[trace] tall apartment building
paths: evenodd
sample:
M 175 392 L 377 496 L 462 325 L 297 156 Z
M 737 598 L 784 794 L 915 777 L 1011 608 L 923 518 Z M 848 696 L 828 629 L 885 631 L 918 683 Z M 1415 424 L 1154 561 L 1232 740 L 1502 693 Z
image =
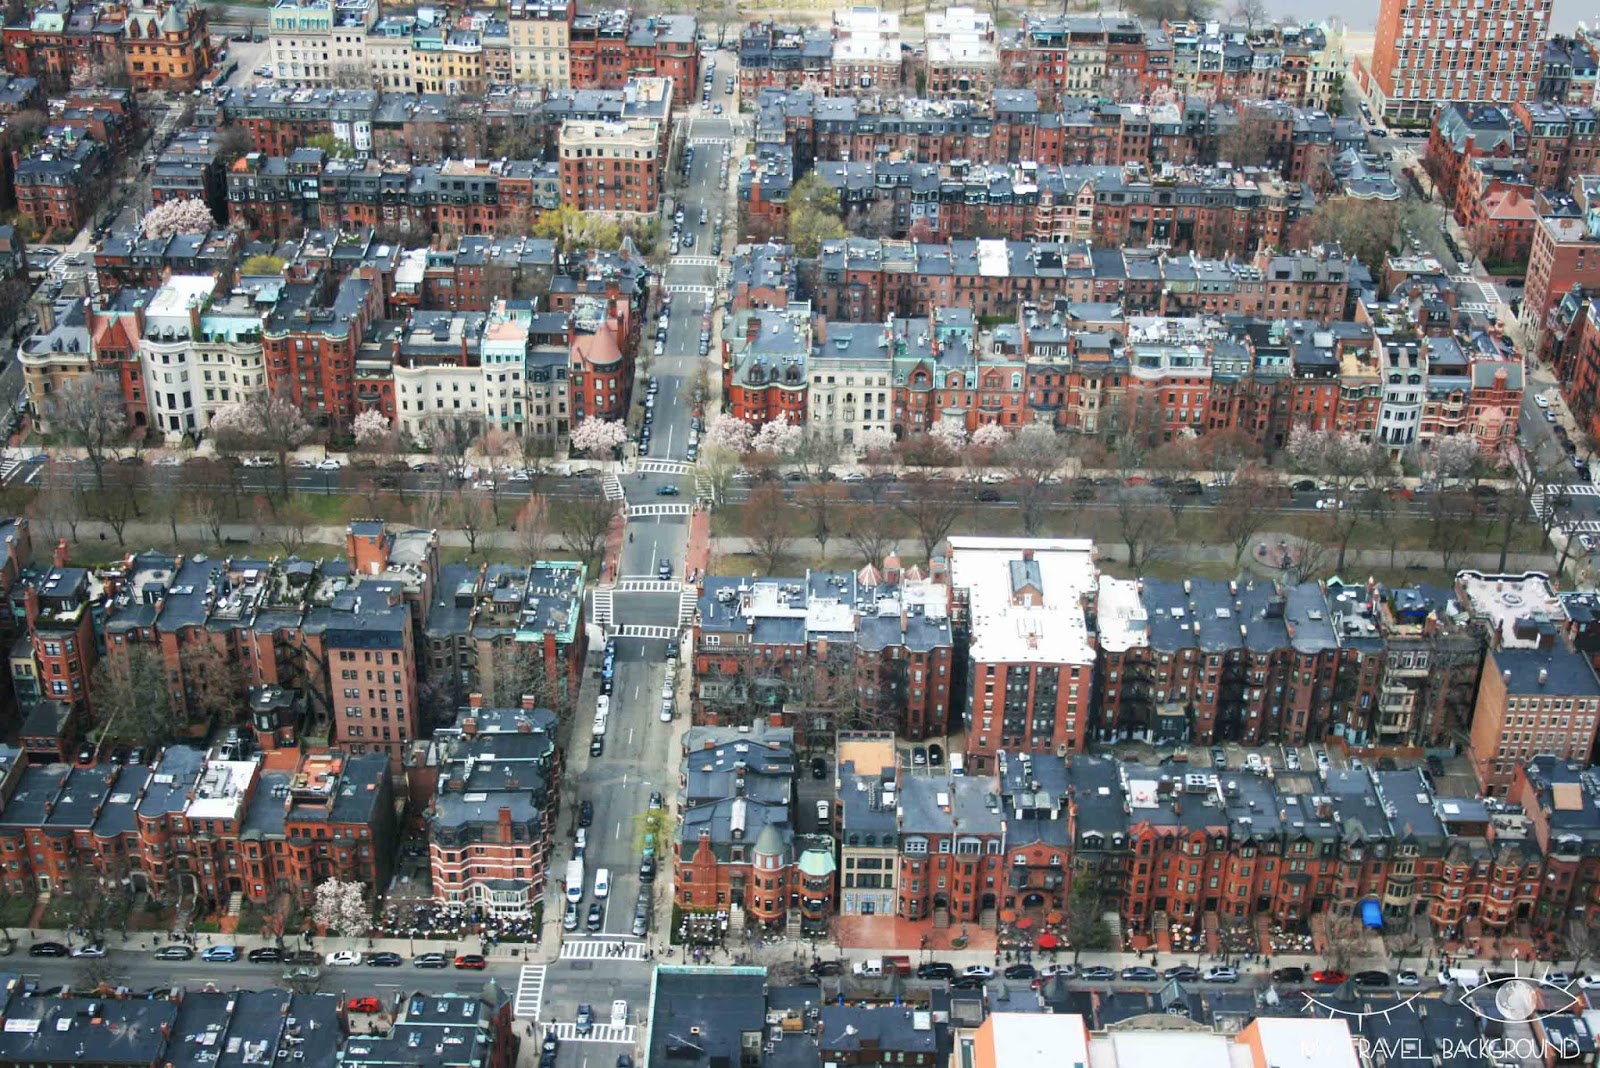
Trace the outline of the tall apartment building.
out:
M 804 577 L 750 581 L 707 578 L 695 614 L 695 721 L 706 724 L 738 724 L 781 713 L 812 731 L 811 745 L 822 744 L 837 726 L 834 716 L 848 708 L 915 740 L 943 734 L 948 731 L 954 670 L 947 586 L 914 568 L 904 569 L 892 554 L 880 568 L 872 564 L 855 573 L 812 572 Z
M 1600 175 L 1583 175 L 1572 178 L 1569 193 L 1546 193 L 1535 201 L 1539 211 L 1528 261 L 1521 320 L 1542 345 L 1551 325 L 1549 315 L 1576 286 L 1592 291 L 1600 287 Z
M 661 129 L 654 121 L 633 120 L 624 122 L 569 121 L 562 125 L 559 141 L 562 204 L 579 210 L 621 214 L 652 214 L 658 209 L 660 188 L 659 157 Z
M 512 0 L 509 16 L 509 34 L 513 82 L 518 85 L 539 85 L 553 90 L 568 89 L 572 83 L 568 57 L 571 25 L 575 12 L 575 0 Z
M 329 301 L 322 285 L 315 283 L 293 283 L 285 286 L 280 299 L 264 322 L 264 347 L 268 388 L 285 393 L 315 424 L 345 426 L 354 415 L 355 379 L 355 357 L 368 326 L 377 318 L 378 290 L 366 278 L 345 278 Z
M 557 816 L 563 760 L 555 740 L 557 716 L 528 700 L 517 707 L 486 708 L 481 695 L 474 693 L 459 714 L 454 727 L 435 731 L 427 763 L 437 770 L 437 787 L 426 812 L 433 891 L 436 901 L 478 907 L 501 917 L 528 918 L 544 893 L 551 838 Z
M 898 89 L 902 67 L 902 43 L 898 14 L 867 6 L 853 6 L 833 13 L 834 44 L 831 69 L 834 89 L 844 92 L 878 90 L 892 93 Z
M 1508 796 L 1521 765 L 1534 756 L 1551 755 L 1559 760 L 1589 760 L 1600 725 L 1600 680 L 1587 656 L 1573 647 L 1566 626 L 1567 614 L 1547 575 L 1532 572 L 1516 575 L 1490 575 L 1465 570 L 1456 577 L 1457 595 L 1484 633 L 1488 644 L 1471 723 L 1469 749 L 1474 771 L 1484 795 Z
M 966 638 L 966 757 L 973 775 L 993 773 L 999 751 L 1062 754 L 1087 748 L 1097 652 L 1086 610 L 1095 590 L 1098 576 L 1092 541 L 1075 539 L 1027 539 L 954 536 L 949 539 L 952 631 Z
M 1367 64 L 1357 60 L 1356 72 L 1359 88 L 1376 110 L 1394 121 L 1417 122 L 1426 121 L 1439 101 L 1516 103 L 1534 98 L 1539 86 L 1543 44 L 1548 34 L 1552 5 L 1550 0 L 1406 0 L 1383 0 L 1380 6 L 1373 53 Z
M 366 36 L 377 20 L 380 5 L 374 0 L 281 0 L 272 7 L 268 22 L 271 62 L 277 84 L 298 87 L 320 87 L 341 84 L 369 84 L 366 50 Z
M 201 275 L 175 275 L 167 279 L 144 310 L 138 353 L 144 374 L 148 416 L 151 424 L 176 435 L 204 430 L 217 410 L 226 404 L 245 400 L 266 390 L 262 337 L 261 304 L 242 294 L 221 302 L 215 300 L 216 279 Z
M 1000 71 L 1000 56 L 994 19 L 988 12 L 965 6 L 955 6 L 940 12 L 930 11 L 927 16 L 924 62 L 927 95 L 962 100 L 981 100 L 987 98 L 997 85 Z

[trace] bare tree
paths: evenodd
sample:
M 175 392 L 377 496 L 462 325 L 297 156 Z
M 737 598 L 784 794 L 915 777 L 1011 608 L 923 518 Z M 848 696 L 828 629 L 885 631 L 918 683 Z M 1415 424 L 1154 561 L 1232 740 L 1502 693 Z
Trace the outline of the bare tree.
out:
M 51 431 L 69 444 L 83 450 L 85 460 L 93 471 L 97 492 L 105 493 L 105 471 L 111 450 L 125 440 L 127 427 L 121 392 L 115 383 L 98 375 L 86 375 L 69 381 L 48 398 L 45 405 Z
M 1433 493 L 1429 500 L 1429 546 L 1437 555 L 1439 565 L 1447 574 L 1454 574 L 1459 557 L 1469 550 L 1477 533 L 1477 503 L 1472 495 L 1459 491 Z
M 1254 468 L 1247 468 L 1234 477 L 1223 491 L 1214 513 L 1220 531 L 1228 544 L 1234 548 L 1234 568 L 1239 568 L 1250 543 L 1262 531 L 1271 513 L 1271 503 L 1275 500 L 1277 487 L 1266 479 Z
M 775 574 L 780 564 L 789 554 L 795 540 L 792 523 L 792 508 L 780 487 L 775 484 L 769 484 L 756 490 L 739 509 L 739 530 L 748 541 L 751 551 L 769 576 Z
M 41 476 L 39 491 L 34 500 L 32 509 L 35 516 L 46 523 L 52 542 L 58 538 L 60 526 L 65 526 L 73 543 L 78 541 L 78 525 L 84 517 L 85 502 L 77 484 L 73 465 L 51 462 L 46 465 Z
M 466 479 L 469 452 L 477 435 L 475 427 L 466 421 L 441 415 L 428 417 L 423 423 L 423 437 L 428 445 L 428 449 L 440 462 L 451 487 L 457 490 Z
M 294 556 L 301 552 L 309 542 L 315 519 L 309 510 L 297 503 L 280 509 L 276 516 L 273 528 L 277 542 L 286 556 Z
M 883 522 L 881 516 L 874 515 L 868 509 L 857 509 L 850 514 L 845 525 L 845 538 L 867 563 L 878 566 L 895 547 L 896 539 Z
M 221 502 L 209 493 L 195 498 L 193 506 L 193 515 L 196 521 L 202 524 L 210 534 L 214 544 L 220 547 L 224 542 L 222 530 L 225 521 Z
M 797 495 L 797 503 L 806 520 L 810 533 L 819 543 L 819 557 L 826 558 L 826 546 L 839 525 L 842 510 L 847 502 L 847 496 L 839 485 L 832 483 L 811 483 L 802 486 Z
M 492 509 L 483 492 L 475 490 L 458 494 L 450 504 L 448 511 L 455 527 L 460 530 L 467 541 L 469 553 L 476 556 L 479 538 L 493 523 Z
M 1034 424 L 1022 428 L 1000 451 L 997 458 L 1011 478 L 1021 506 L 1024 531 L 1030 535 L 1038 533 L 1055 488 L 1060 483 L 1059 472 L 1067 458 L 1067 451 L 1062 440 L 1050 426 Z
M 1146 486 L 1124 486 L 1115 493 L 1114 504 L 1119 537 L 1127 553 L 1129 567 L 1136 574 L 1141 573 L 1169 547 L 1173 533 L 1172 520 L 1158 492 Z
M 576 557 L 588 568 L 593 568 L 602 558 L 615 513 L 613 504 L 600 497 L 586 497 L 556 502 L 550 509 L 552 525 L 559 538 L 562 549 Z
M 114 464 L 108 468 L 94 511 L 94 516 L 107 524 L 116 538 L 119 548 L 125 547 L 125 530 L 128 523 L 139 514 L 139 502 L 143 487 L 143 466 Z
M 966 512 L 969 499 L 960 485 L 937 479 L 916 479 L 907 482 L 905 495 L 897 506 L 897 511 L 914 526 L 925 553 L 925 559 L 931 561 L 937 549 Z

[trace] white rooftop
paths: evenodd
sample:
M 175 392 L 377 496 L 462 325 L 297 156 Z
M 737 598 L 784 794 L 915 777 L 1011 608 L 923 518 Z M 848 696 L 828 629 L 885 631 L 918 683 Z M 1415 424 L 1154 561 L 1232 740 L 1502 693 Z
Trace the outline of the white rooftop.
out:
M 950 537 L 950 580 L 955 591 L 967 593 L 972 658 L 978 662 L 1092 664 L 1096 654 L 1089 639 L 1084 604 L 1098 593 L 1093 541 L 1086 539 L 1044 539 L 969 537 Z M 1012 564 L 1030 564 L 1036 566 L 1039 596 L 1024 595 L 1014 588 Z
M 974 7 L 959 6 L 946 8 L 943 12 L 929 11 L 925 18 L 925 46 L 929 63 L 949 63 L 997 65 L 999 60 L 994 22 L 988 13 L 977 11 Z
M 1095 1068 L 1170 1068 L 1176 1064 L 1186 1068 L 1251 1068 L 1252 1062 L 1249 1049 L 1220 1034 L 1188 1031 L 1143 1031 L 1114 1033 L 1095 1037 L 1091 1049 L 1091 1065 Z
M 1259 1036 L 1262 1056 L 1260 1062 L 1275 1068 L 1361 1068 L 1347 1022 L 1342 1018 L 1321 1019 L 1258 1017 L 1252 1024 Z M 1240 1037 L 1242 1042 L 1248 1039 L 1248 1031 Z
M 1538 637 L 1518 638 L 1513 631 L 1517 621 L 1540 616 L 1557 623 L 1566 619 L 1565 611 L 1548 576 L 1540 572 L 1514 574 L 1486 575 L 1476 571 L 1463 571 L 1458 574 L 1457 583 L 1471 613 L 1489 621 L 1500 645 L 1506 648 L 1538 648 Z
M 189 820 L 206 819 L 231 819 L 239 816 L 257 769 L 256 761 L 237 761 L 207 760 L 185 814 Z
M 868 6 L 857 6 L 844 11 L 835 11 L 833 18 L 835 33 L 834 62 L 899 62 L 901 57 L 899 14 Z
M 993 1050 L 993 1064 L 1005 1068 L 1087 1068 L 1089 1060 L 1088 1031 L 1082 1015 L 1049 1015 L 1034 1013 L 993 1013 L 985 1024 L 991 1031 Z
M 1147 648 L 1149 635 L 1148 616 L 1140 595 L 1140 585 L 1137 580 L 1123 579 L 1102 575 L 1099 580 L 1097 611 L 1100 647 L 1109 652 L 1122 652 L 1132 648 Z
M 145 315 L 150 319 L 177 317 L 188 323 L 190 308 L 203 304 L 212 294 L 216 287 L 216 280 L 208 275 L 172 275 L 166 279 L 151 299 Z

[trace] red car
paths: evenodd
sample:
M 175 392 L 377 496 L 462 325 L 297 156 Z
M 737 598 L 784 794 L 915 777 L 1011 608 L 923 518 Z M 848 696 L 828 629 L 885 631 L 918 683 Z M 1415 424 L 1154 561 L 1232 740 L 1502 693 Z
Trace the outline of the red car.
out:
M 481 970 L 486 969 L 486 959 L 480 955 L 458 955 L 454 961 L 454 967 L 458 969 Z
M 1336 970 L 1313 971 L 1311 978 L 1313 982 L 1325 985 L 1337 985 L 1346 981 L 1347 977 L 1346 973 Z
M 370 996 L 349 998 L 347 1008 L 349 1012 L 358 1013 L 376 1013 L 380 1011 L 380 1003 L 377 997 Z

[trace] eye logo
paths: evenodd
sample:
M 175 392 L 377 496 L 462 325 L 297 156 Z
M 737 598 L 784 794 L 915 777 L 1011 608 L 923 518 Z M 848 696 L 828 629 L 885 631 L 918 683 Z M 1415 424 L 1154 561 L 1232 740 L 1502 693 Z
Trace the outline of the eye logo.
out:
M 1506 975 L 1461 992 L 1459 1002 L 1464 1009 L 1485 1020 L 1501 1024 L 1520 1023 L 1568 1013 L 1580 1000 L 1568 987 L 1533 975 Z M 1304 996 L 1309 1003 L 1330 1014 L 1352 1018 L 1387 1017 L 1394 1012 L 1407 1009 L 1415 1012 L 1417 1003 L 1425 998 L 1421 991 L 1394 1001 L 1376 1002 L 1362 999 L 1360 1009 L 1350 1006 L 1351 994 L 1336 995 L 1330 1000 L 1305 991 Z
M 1503 977 L 1480 985 L 1464 995 L 1461 1000 L 1463 1007 L 1485 1020 L 1501 1023 L 1519 1023 L 1567 1013 L 1579 1000 L 1567 987 L 1529 975 Z

